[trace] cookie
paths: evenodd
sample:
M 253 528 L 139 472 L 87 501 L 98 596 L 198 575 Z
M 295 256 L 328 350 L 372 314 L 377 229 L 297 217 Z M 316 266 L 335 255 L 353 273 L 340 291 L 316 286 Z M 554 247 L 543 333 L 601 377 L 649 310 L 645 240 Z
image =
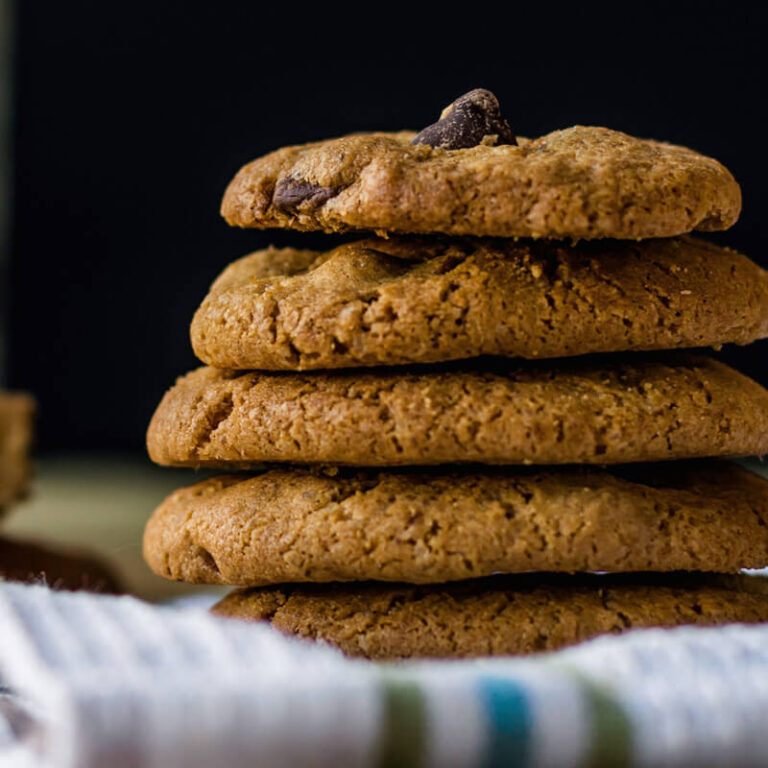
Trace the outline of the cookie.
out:
M 0 392 L 0 512 L 26 493 L 31 472 L 29 453 L 32 441 L 35 406 L 33 399 L 27 394 Z
M 679 348 L 749 342 L 768 336 L 768 273 L 740 254 L 691 237 L 634 243 L 601 241 L 572 247 L 552 242 L 481 240 L 371 239 L 343 245 L 326 253 L 289 249 L 270 249 L 251 254 L 229 266 L 215 283 L 193 319 L 191 335 L 195 353 L 205 364 L 238 369 L 299 370 L 437 362 L 486 355 L 531 358 L 553 358 L 601 352 Z
M 553 650 L 605 634 L 620 633 L 633 628 L 723 624 L 733 622 L 756 623 L 768 620 L 768 595 L 761 584 L 752 589 L 730 582 L 719 583 L 716 579 L 664 576 L 663 581 L 646 575 L 553 577 L 535 576 L 498 577 L 436 586 L 381 585 L 377 584 L 287 586 L 233 591 L 214 607 L 215 614 L 249 620 L 266 620 L 282 632 L 334 645 L 348 655 L 383 660 L 417 657 L 463 657 L 524 654 Z M 753 583 L 764 579 L 752 577 Z
M 378 473 L 329 476 L 296 469 L 273 470 L 259 476 L 229 475 L 214 477 L 173 493 L 161 504 L 147 524 L 144 539 L 144 558 L 158 575 L 187 582 L 252 586 L 296 582 L 390 581 L 422 584 L 467 579 L 497 573 L 603 571 L 730 571 L 768 566 L 768 480 L 727 462 L 670 463 L 639 466 L 612 472 L 596 469 L 507 470 L 480 474 Z
M 114 594 L 120 592 L 117 579 L 108 566 L 88 553 L 80 552 L 56 551 L 36 543 L 0 538 L 0 578 L 12 581 L 18 581 L 30 583 L 43 583 L 55 589 L 70 590 L 82 590 Z
M 680 146 L 640 139 L 602 127 L 574 126 L 532 140 L 517 138 L 486 96 L 470 110 L 457 109 L 458 101 L 443 115 L 443 127 L 433 125 L 418 134 L 411 132 L 361 134 L 281 149 L 243 166 L 227 188 L 221 210 L 228 223 L 235 226 L 340 232 L 354 230 L 406 233 L 573 239 L 669 237 L 690 232 L 728 229 L 737 219 L 741 208 L 741 191 L 729 171 L 717 161 Z
M 494 464 L 618 463 L 712 456 L 763 454 L 768 452 L 768 391 L 719 361 L 688 355 L 633 356 L 629 359 L 613 357 L 498 367 L 495 371 L 458 371 L 449 366 L 370 372 L 300 374 L 249 372 L 201 368 L 178 380 L 161 401 L 148 430 L 149 456 L 159 464 L 179 466 L 216 466 L 246 468 L 266 461 L 382 466 L 478 462 Z

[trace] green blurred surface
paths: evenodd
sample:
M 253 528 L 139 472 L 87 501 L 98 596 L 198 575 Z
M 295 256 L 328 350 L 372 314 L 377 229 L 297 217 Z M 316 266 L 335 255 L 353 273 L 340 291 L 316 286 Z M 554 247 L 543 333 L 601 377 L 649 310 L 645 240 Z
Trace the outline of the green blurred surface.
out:
M 739 463 L 748 468 L 768 478 L 768 461 L 752 458 L 748 459 L 740 460 Z

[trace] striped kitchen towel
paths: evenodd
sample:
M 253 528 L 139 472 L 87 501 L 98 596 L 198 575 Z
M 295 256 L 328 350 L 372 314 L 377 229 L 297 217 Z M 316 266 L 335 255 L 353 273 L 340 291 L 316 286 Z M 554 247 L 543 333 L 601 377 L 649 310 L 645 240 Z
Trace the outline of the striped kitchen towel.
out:
M 159 608 L 135 599 L 49 591 L 45 587 L 3 584 L 0 593 L 0 765 L 66 768 L 296 766 L 768 766 L 768 627 L 734 626 L 718 629 L 639 630 L 620 637 L 601 638 L 566 651 L 529 658 L 378 665 L 345 658 L 332 649 L 281 636 L 271 628 L 211 617 L 203 608 Z

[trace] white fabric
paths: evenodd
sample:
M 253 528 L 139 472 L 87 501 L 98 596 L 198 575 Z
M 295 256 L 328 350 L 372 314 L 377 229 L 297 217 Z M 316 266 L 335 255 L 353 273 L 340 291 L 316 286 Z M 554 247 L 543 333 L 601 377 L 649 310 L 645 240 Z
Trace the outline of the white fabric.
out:
M 490 766 L 488 714 L 479 703 L 478 689 L 487 679 L 516 681 L 524 691 L 532 717 L 526 764 L 544 766 L 587 765 L 595 748 L 595 721 L 586 702 L 585 681 L 618 703 L 630 721 L 632 763 L 644 766 L 768 766 L 768 626 L 636 631 L 621 637 L 602 638 L 567 651 L 534 658 L 379 665 L 346 659 L 332 649 L 283 637 L 268 627 L 215 618 L 200 608 L 157 608 L 134 599 L 51 592 L 44 587 L 0 584 L 0 679 L 8 692 L 0 694 L 0 766 L 42 768 L 140 767 L 369 766 L 380 764 L 383 677 L 418 684 L 428 713 L 428 737 L 425 766 Z

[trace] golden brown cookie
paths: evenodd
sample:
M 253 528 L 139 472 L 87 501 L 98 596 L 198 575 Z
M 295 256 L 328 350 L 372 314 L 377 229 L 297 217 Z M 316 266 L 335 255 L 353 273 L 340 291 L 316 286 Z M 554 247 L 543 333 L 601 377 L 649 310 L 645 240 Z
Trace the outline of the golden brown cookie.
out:
M 727 229 L 737 220 L 741 206 L 740 188 L 726 168 L 715 160 L 679 146 L 641 139 L 601 127 L 575 126 L 531 140 L 517 139 L 518 143 L 452 149 L 412 143 L 414 132 L 361 134 L 281 149 L 245 165 L 232 180 L 222 202 L 222 214 L 231 226 L 262 228 L 274 227 L 332 232 L 358 230 L 383 232 L 515 237 L 586 239 L 604 238 L 635 239 L 673 236 L 689 232 Z
M 214 284 L 192 321 L 192 342 L 198 358 L 210 365 L 239 369 L 300 370 L 435 362 L 487 355 L 529 358 L 563 357 L 598 352 L 665 349 L 750 342 L 768 335 L 768 273 L 741 255 L 692 237 L 641 242 L 598 241 L 573 247 L 551 242 L 520 242 L 495 240 L 371 239 L 343 245 L 324 253 L 290 249 L 270 249 L 251 254 L 229 266 Z
M 120 591 L 116 577 L 107 565 L 86 552 L 52 550 L 48 547 L 37 543 L 0 538 L 0 578 L 8 580 L 46 584 L 52 588 L 66 590 L 82 590 L 114 594 Z
M 487 464 L 558 463 L 603 464 L 685 458 L 768 453 L 768 390 L 723 364 L 704 357 L 685 355 L 645 357 L 636 355 L 628 359 L 609 357 L 501 367 L 494 372 L 452 370 L 450 366 L 370 372 L 297 374 L 249 372 L 201 368 L 178 380 L 159 405 L 147 432 L 150 458 L 163 465 L 245 467 L 264 462 L 289 462 L 381 466 L 478 462 Z
M 23 496 L 26 492 L 31 472 L 29 454 L 33 436 L 33 426 L 35 407 L 34 401 L 28 394 L 0 392 L 0 512 L 9 505 Z
M 227 475 L 209 479 L 171 494 L 149 519 L 144 536 L 144 557 L 156 574 L 185 582 L 253 586 L 294 582 L 391 581 L 423 584 L 459 580 L 500 573 L 602 571 L 661 571 L 688 570 L 730 572 L 768 566 L 768 480 L 727 462 L 667 462 L 608 471 L 596 469 L 505 470 L 480 474 L 379 473 L 323 475 L 297 469 L 273 470 L 259 476 Z
M 553 650 L 605 634 L 617 634 L 633 628 L 723 624 L 732 622 L 755 623 L 768 621 L 768 595 L 761 584 L 744 586 L 749 577 L 721 582 L 712 578 L 675 577 L 670 574 L 655 579 L 650 575 L 548 577 L 539 573 L 531 576 L 499 577 L 432 586 L 364 584 L 287 586 L 234 591 L 213 608 L 216 614 L 250 620 L 266 620 L 282 632 L 334 645 L 349 655 L 381 660 L 417 657 L 463 657 L 524 654 Z M 764 580 L 760 577 L 751 577 L 752 583 Z

